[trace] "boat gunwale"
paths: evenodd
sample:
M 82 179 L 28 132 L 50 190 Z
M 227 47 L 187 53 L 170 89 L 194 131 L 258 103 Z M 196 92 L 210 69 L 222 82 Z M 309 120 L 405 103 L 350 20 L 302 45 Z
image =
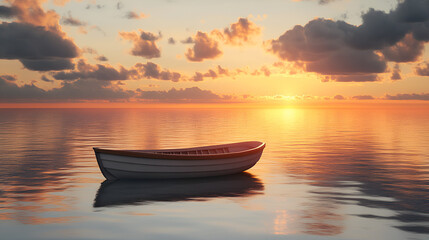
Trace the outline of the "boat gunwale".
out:
M 262 151 L 265 147 L 266 143 L 257 141 L 251 141 L 247 142 L 242 142 L 227 144 L 219 145 L 215 145 L 205 146 L 193 148 L 169 149 L 149 150 L 150 151 L 184 151 L 192 149 L 201 148 L 217 147 L 221 146 L 236 145 L 248 143 L 259 143 L 258 146 L 241 151 L 225 153 L 209 154 L 182 155 L 176 154 L 164 154 L 157 152 L 140 152 L 133 150 L 117 150 L 97 148 L 93 148 L 96 153 L 101 153 L 115 155 L 130 157 L 145 158 L 155 159 L 174 160 L 198 160 L 219 159 L 239 157 L 256 153 Z

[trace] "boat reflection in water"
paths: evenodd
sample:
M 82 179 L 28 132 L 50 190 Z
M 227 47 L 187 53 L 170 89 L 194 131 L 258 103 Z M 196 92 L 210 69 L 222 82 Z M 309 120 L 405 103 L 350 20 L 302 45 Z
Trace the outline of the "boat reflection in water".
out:
M 184 201 L 195 200 L 202 201 L 220 197 L 246 197 L 263 193 L 264 187 L 262 181 L 249 173 L 244 172 L 239 174 L 230 175 L 219 177 L 215 177 L 191 179 L 175 179 L 153 180 L 145 180 L 141 181 L 131 180 L 104 181 L 99 188 L 94 201 L 93 207 L 105 207 L 123 205 L 133 205 L 146 204 L 160 201 L 165 202 Z

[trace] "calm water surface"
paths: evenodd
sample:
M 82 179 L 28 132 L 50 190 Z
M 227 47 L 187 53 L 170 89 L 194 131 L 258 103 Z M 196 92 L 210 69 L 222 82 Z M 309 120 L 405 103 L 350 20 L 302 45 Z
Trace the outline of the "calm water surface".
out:
M 429 108 L 408 109 L 14 109 L 0 109 L 0 227 L 1 239 L 370 239 L 429 239 Z M 93 146 L 132 149 L 145 149 L 198 146 L 247 140 L 265 141 L 267 146 L 259 163 L 244 174 L 204 179 L 102 183 L 104 179 L 99 170 L 92 150 Z

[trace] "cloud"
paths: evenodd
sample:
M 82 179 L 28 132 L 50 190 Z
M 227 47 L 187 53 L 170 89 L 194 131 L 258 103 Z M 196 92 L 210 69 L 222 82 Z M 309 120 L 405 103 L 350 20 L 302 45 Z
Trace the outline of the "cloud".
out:
M 108 61 L 108 58 L 103 55 L 99 55 L 101 56 L 96 57 L 96 60 L 101 61 Z
M 260 34 L 261 28 L 246 18 L 239 18 L 236 23 L 231 24 L 229 28 L 225 28 L 223 31 L 216 29 L 210 32 L 210 34 L 204 32 L 198 31 L 194 37 L 188 37 L 187 39 L 180 41 L 184 44 L 194 44 L 192 48 L 188 48 L 185 54 L 186 58 L 190 61 L 196 62 L 200 62 L 209 59 L 214 59 L 222 55 L 222 52 L 219 47 L 219 42 L 226 44 L 235 45 L 241 45 L 250 41 L 253 36 Z
M 167 69 L 163 69 L 158 65 L 152 62 L 142 63 L 137 63 L 132 67 L 126 68 L 121 65 L 115 68 L 108 64 L 97 64 L 93 65 L 88 63 L 84 60 L 80 59 L 77 64 L 77 69 L 72 71 L 64 71 L 60 72 L 52 73 L 52 76 L 57 80 L 68 81 L 72 81 L 80 79 L 93 79 L 109 81 L 129 80 L 146 79 L 167 80 L 175 82 L 182 80 L 182 76 L 179 72 L 171 71 Z
M 79 55 L 79 50 L 73 41 L 62 36 L 55 32 L 47 31 L 45 28 L 25 23 L 18 23 L 14 22 L 10 23 L 4 22 L 0 24 L 0 51 L 0 59 L 17 59 L 21 61 L 26 68 L 30 70 L 43 71 L 69 69 L 74 68 L 71 60 Z
M 429 20 L 429 2 L 425 0 L 408 0 L 400 2 L 394 13 L 394 16 L 398 19 L 403 22 L 413 23 L 420 22 L 424 22 Z
M 18 14 L 18 10 L 16 8 L 12 7 L 4 6 L 0 6 L 0 18 L 11 18 L 17 15 Z
M 85 60 L 80 59 L 77 64 L 77 70 L 73 71 L 52 73 L 52 76 L 57 80 L 61 80 L 70 81 L 80 79 L 93 79 L 109 81 L 123 80 L 127 80 L 131 76 L 131 72 L 121 66 L 117 69 L 116 69 L 109 65 L 104 65 L 100 64 L 92 65 L 88 64 Z
M 305 71 L 331 76 L 342 75 L 355 75 L 356 81 L 367 81 L 374 78 L 373 74 L 383 73 L 387 71 L 387 62 L 412 62 L 417 60 L 423 53 L 424 42 L 429 40 L 429 34 L 424 30 L 429 30 L 429 17 L 425 16 L 429 9 L 429 1 L 406 0 L 399 3 L 396 8 L 388 13 L 371 9 L 362 15 L 362 24 L 358 26 L 351 25 L 343 21 L 335 21 L 321 18 L 312 20 L 303 26 L 299 25 L 281 35 L 278 39 L 274 39 L 268 42 L 268 51 L 278 56 L 280 59 L 304 64 Z M 344 77 L 333 77 L 330 79 L 344 79 Z
M 58 58 L 73 58 L 78 56 L 78 48 L 71 40 L 64 38 L 53 32 L 48 31 L 43 28 L 24 23 L 17 23 L 13 22 L 11 23 L 3 22 L 0 26 L 0 35 L 2 36 L 0 39 L 0 59 L 35 59 Z M 21 41 L 17 41 L 18 38 Z
M 125 14 L 125 18 L 130 19 L 140 19 L 148 17 L 143 13 L 141 13 L 139 14 L 133 11 L 130 11 Z
M 20 59 L 20 61 L 24 66 L 26 68 L 30 70 L 37 71 L 56 71 L 70 69 L 74 69 L 74 65 L 72 61 L 69 59 L 63 59 L 59 58 L 61 59 L 52 59 L 40 60 L 24 59 Z
M 408 34 L 400 41 L 399 41 L 394 45 L 387 47 L 383 48 L 381 51 L 386 59 L 386 60 L 396 62 L 412 62 L 417 61 L 422 54 L 424 49 L 424 43 L 415 39 L 412 34 Z
M 186 38 L 186 39 L 181 41 L 181 43 L 186 44 L 190 44 L 195 43 L 193 38 L 191 37 L 190 37 Z
M 65 33 L 61 29 L 59 22 L 59 16 L 54 10 L 45 11 L 42 7 L 43 0 L 16 0 L 8 2 L 11 6 L 1 6 L 0 11 L 1 16 L 6 15 L 11 18 L 15 18 L 18 22 L 1 22 L 0 28 L 0 59 L 17 59 L 21 61 L 26 68 L 30 70 L 43 71 L 68 69 L 73 68 L 72 59 L 79 55 L 79 50 L 72 40 L 67 38 Z M 70 21 L 73 20 L 70 15 Z M 63 1 L 57 2 L 62 3 Z
M 193 76 L 187 80 L 192 81 L 196 81 L 194 82 L 204 81 L 204 79 L 208 77 L 212 79 L 215 79 L 222 76 L 232 76 L 235 74 L 231 74 L 229 70 L 225 68 L 223 68 L 219 65 L 214 69 L 209 69 L 204 73 L 199 72 L 195 72 Z
M 208 34 L 198 31 L 194 38 L 194 43 L 195 41 L 193 48 L 188 48 L 188 49 L 185 55 L 186 56 L 188 60 L 195 62 L 200 62 L 206 59 L 213 59 L 219 57 L 222 53 L 219 49 L 218 43 L 215 39 L 210 38 Z
M 17 80 L 17 76 L 15 75 L 0 75 L 0 80 L 3 81 L 7 81 L 12 82 Z
M 361 75 L 332 75 L 321 81 L 325 82 L 329 81 L 342 82 L 375 82 L 380 80 L 378 76 L 375 74 L 365 74 Z
M 98 51 L 92 48 L 86 47 L 82 49 L 82 53 L 86 53 L 94 55 L 98 55 L 95 57 L 94 58 L 98 61 L 108 61 L 108 58 L 103 55 L 99 55 Z
M 246 18 L 239 18 L 238 22 L 231 24 L 230 28 L 225 28 L 223 32 L 223 38 L 225 39 L 225 43 L 228 44 L 237 45 L 241 45 L 246 42 L 249 42 L 250 38 L 256 35 L 259 35 L 261 31 L 261 28 Z
M 53 80 L 48 78 L 44 75 L 42 75 L 41 80 L 47 82 L 51 82 L 51 83 L 55 81 Z
M 401 72 L 399 66 L 399 64 L 395 64 L 391 77 L 391 80 L 401 80 L 402 78 L 400 74 Z
M 221 99 L 221 97 L 212 92 L 208 90 L 202 90 L 197 87 L 191 87 L 193 88 L 177 89 L 173 88 L 167 91 L 143 91 L 139 90 L 138 93 L 139 93 L 137 97 L 142 99 L 161 100 L 214 100 Z
M 66 35 L 61 31 L 61 27 L 59 24 L 59 16 L 54 10 L 45 11 L 42 6 L 44 0 L 15 0 L 9 2 L 10 7 L 5 7 L 6 11 L 12 11 L 12 14 L 9 14 L 9 17 L 17 18 L 20 23 L 27 23 L 35 26 L 39 26 L 43 27 L 47 30 L 54 32 L 61 36 Z
M 351 98 L 358 100 L 370 100 L 374 99 L 374 97 L 370 95 L 357 95 L 359 96 L 354 96 Z
M 173 45 L 177 42 L 173 39 L 175 38 L 170 37 L 168 40 L 169 45 L 170 44 L 174 44 Z
M 135 32 L 120 32 L 119 34 L 122 38 L 130 41 L 134 43 L 132 50 L 131 49 L 131 54 L 135 56 L 140 56 L 148 59 L 155 58 L 159 58 L 160 56 L 160 51 L 156 45 L 156 41 L 160 39 L 161 35 L 156 36 L 152 33 L 143 31 L 144 30 L 138 30 L 140 31 L 140 35 Z
M 5 102 L 12 102 L 17 100 L 18 99 L 23 99 L 40 98 L 44 95 L 46 91 L 35 86 L 35 85 L 31 84 L 27 84 L 23 86 L 19 87 L 14 83 L 6 80 L 2 78 L 0 78 L 0 101 Z
M 46 91 L 32 84 L 28 84 L 21 86 L 19 86 L 13 83 L 5 81 L 0 78 L 0 101 L 5 102 L 19 102 L 23 101 L 26 102 L 30 100 L 33 102 L 42 101 L 55 101 L 62 100 L 66 101 L 71 100 L 104 100 L 127 99 L 133 96 L 135 92 L 127 91 L 115 86 L 111 82 L 84 79 L 69 83 L 68 82 L 64 83 L 62 87 Z
M 345 99 L 344 96 L 340 95 L 338 95 L 334 96 L 334 99 L 337 100 L 344 100 Z
M 429 63 L 427 62 L 423 62 L 425 63 L 419 63 L 415 70 L 416 70 L 417 75 L 424 76 L 429 76 Z
M 414 93 L 412 94 L 404 94 L 390 95 L 386 95 L 386 97 L 385 98 L 389 100 L 423 100 L 428 101 L 429 99 L 429 93 L 425 93 L 419 94 Z
M 85 26 L 88 24 L 85 22 L 83 22 L 78 19 L 74 18 L 71 16 L 71 12 L 68 12 L 68 16 L 67 17 L 63 17 L 62 19 L 62 23 L 65 25 L 76 26 Z
M 175 72 L 168 70 L 162 70 L 160 66 L 156 64 L 151 62 L 147 62 L 146 64 L 138 63 L 134 66 L 134 69 L 136 69 L 138 74 L 139 72 L 143 77 L 151 79 L 166 80 L 170 80 L 174 82 L 178 82 L 181 78 L 181 74 L 177 72 Z
M 270 51 L 284 60 L 300 62 L 306 62 L 305 70 L 309 72 L 314 72 L 326 75 L 350 75 L 357 74 L 380 73 L 384 72 L 387 66 L 383 59 L 371 50 L 358 50 L 352 48 L 345 43 L 346 33 L 344 29 L 352 27 L 344 22 L 321 19 L 316 19 L 311 21 L 303 27 L 299 25 L 281 35 L 279 39 L 271 41 Z

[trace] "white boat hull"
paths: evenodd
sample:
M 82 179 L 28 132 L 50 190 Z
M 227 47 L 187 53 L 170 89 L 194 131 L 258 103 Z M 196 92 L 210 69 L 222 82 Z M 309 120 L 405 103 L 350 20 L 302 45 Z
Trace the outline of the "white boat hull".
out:
M 246 152 L 222 154 L 216 154 L 208 155 L 207 159 L 204 159 L 204 155 L 190 155 L 188 160 L 185 156 L 176 157 L 180 159 L 175 159 L 175 155 L 168 155 L 164 154 L 160 157 L 155 155 L 156 158 L 118 155 L 113 152 L 102 152 L 95 148 L 96 159 L 103 174 L 108 180 L 119 179 L 152 179 L 185 178 L 206 177 L 232 174 L 242 172 L 254 166 L 260 159 L 265 143 L 258 149 Z

